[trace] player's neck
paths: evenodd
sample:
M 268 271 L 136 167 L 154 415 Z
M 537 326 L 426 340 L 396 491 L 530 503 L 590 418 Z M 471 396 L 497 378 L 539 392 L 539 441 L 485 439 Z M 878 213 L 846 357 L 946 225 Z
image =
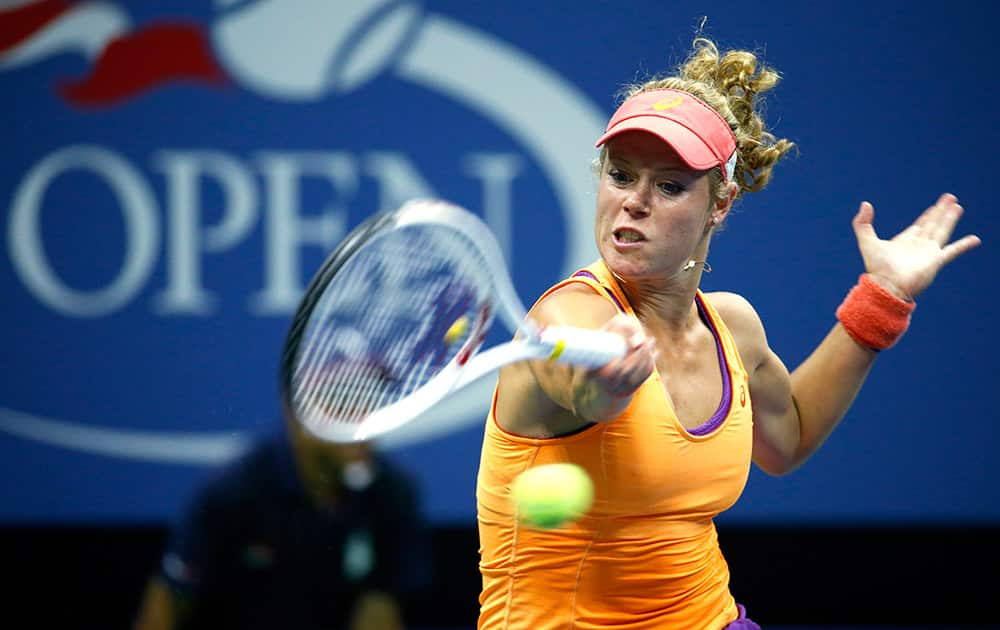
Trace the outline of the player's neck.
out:
M 678 331 L 688 329 L 697 317 L 694 301 L 701 275 L 700 269 L 682 270 L 673 278 L 667 281 L 646 281 L 642 279 L 626 280 L 615 275 L 616 280 L 639 319 L 644 322 L 657 322 L 661 327 Z
M 690 288 L 683 288 L 667 291 L 645 291 L 634 296 L 627 294 L 634 311 L 639 319 L 647 329 L 655 329 L 670 336 L 683 336 L 694 327 L 700 325 L 700 320 L 695 302 L 697 284 Z

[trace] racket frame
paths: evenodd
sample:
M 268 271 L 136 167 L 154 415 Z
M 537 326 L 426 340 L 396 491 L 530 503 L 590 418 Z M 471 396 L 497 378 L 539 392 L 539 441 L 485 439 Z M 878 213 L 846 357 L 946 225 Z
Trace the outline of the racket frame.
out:
M 612 333 L 555 326 L 540 328 L 527 319 L 527 313 L 511 281 L 500 247 L 489 227 L 473 214 L 449 202 L 433 199 L 416 199 L 406 203 L 398 209 L 377 214 L 356 227 L 325 261 L 308 286 L 293 319 L 285 344 L 281 362 L 280 377 L 282 403 L 288 413 L 311 433 L 324 440 L 343 443 L 369 440 L 414 420 L 428 412 L 450 392 L 462 388 L 504 365 L 528 359 L 546 359 L 597 367 L 626 354 L 624 339 Z M 292 400 L 292 378 L 301 341 L 313 310 L 336 273 L 374 237 L 389 230 L 422 224 L 432 224 L 450 229 L 462 235 L 476 248 L 486 264 L 492 283 L 491 299 L 483 303 L 466 339 L 451 361 L 419 388 L 407 396 L 369 414 L 359 425 L 347 431 L 331 425 L 315 426 L 300 417 Z M 478 352 L 495 317 L 499 316 L 509 330 L 519 332 L 515 339 Z

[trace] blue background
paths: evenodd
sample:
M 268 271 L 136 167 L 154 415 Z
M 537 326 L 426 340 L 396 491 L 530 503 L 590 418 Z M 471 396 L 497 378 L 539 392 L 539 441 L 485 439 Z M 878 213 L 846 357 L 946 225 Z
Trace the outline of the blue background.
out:
M 784 80 L 768 97 L 767 118 L 777 134 L 797 142 L 798 154 L 780 164 L 768 190 L 746 197 L 714 242 L 703 289 L 736 291 L 751 300 L 767 327 L 769 342 L 791 369 L 804 359 L 834 323 L 833 311 L 862 268 L 849 222 L 861 200 L 872 201 L 881 235 L 897 233 L 944 190 L 955 193 L 967 211 L 956 234 L 978 233 L 986 244 L 947 268 L 920 301 L 910 331 L 900 345 L 882 355 L 846 420 L 803 468 L 778 480 L 754 470 L 740 503 L 720 518 L 731 523 L 1000 523 L 994 365 L 1000 347 L 989 326 L 997 309 L 994 195 L 997 97 L 993 75 L 995 6 L 955 1 L 946 7 L 906 3 L 775 3 L 766 9 L 744 3 L 424 2 L 424 16 L 447 17 L 544 65 L 607 117 L 622 83 L 670 68 L 685 55 L 704 10 L 710 9 L 705 33 L 725 47 L 751 47 L 782 72 Z M 79 110 L 58 97 L 56 81 L 85 74 L 91 64 L 75 52 L 0 71 L 5 147 L 0 153 L 0 290 L 3 296 L 0 408 L 98 428 L 245 435 L 273 430 L 277 424 L 277 361 L 291 312 L 258 314 L 250 304 L 263 285 L 266 227 L 262 210 L 250 232 L 230 249 L 202 256 L 201 284 L 217 298 L 206 315 L 163 315 L 156 305 L 168 282 L 167 186 L 156 157 L 162 150 L 219 150 L 247 167 L 262 205 L 268 190 L 256 157 L 263 151 L 341 151 L 359 172 L 357 192 L 342 195 L 315 179 L 303 185 L 300 214 L 318 216 L 332 203 L 355 225 L 382 203 L 370 160 L 376 151 L 402 152 L 436 193 L 481 212 L 480 184 L 463 171 L 463 156 L 484 151 L 513 156 L 521 165 L 510 189 L 515 232 L 512 270 L 520 294 L 528 301 L 561 275 L 563 224 L 553 183 L 525 146 L 483 113 L 387 72 L 354 90 L 308 102 L 279 102 L 235 82 L 224 89 L 173 83 L 104 110 Z M 55 312 L 29 290 L 13 264 L 8 240 L 14 195 L 34 166 L 64 146 L 96 144 L 130 162 L 153 191 L 162 233 L 151 274 L 123 308 L 94 319 Z M 104 455 L 0 433 L 0 521 L 13 523 L 161 521 L 176 512 L 210 465 L 169 463 Z M 113 280 L 125 256 L 123 218 L 106 186 L 89 174 L 75 171 L 56 180 L 46 194 L 41 221 L 45 253 L 65 285 L 92 291 Z M 457 432 L 392 451 L 391 456 L 418 474 L 430 518 L 439 524 L 472 522 L 482 422 L 478 419 Z M 180 17 L 210 29 L 219 16 L 211 3 L 120 3 L 135 25 Z M 199 190 L 206 225 L 219 220 L 225 200 L 218 186 L 205 181 Z M 323 258 L 324 248 L 306 245 L 300 250 L 302 284 Z M 525 107 L 526 118 L 547 106 L 540 100 Z

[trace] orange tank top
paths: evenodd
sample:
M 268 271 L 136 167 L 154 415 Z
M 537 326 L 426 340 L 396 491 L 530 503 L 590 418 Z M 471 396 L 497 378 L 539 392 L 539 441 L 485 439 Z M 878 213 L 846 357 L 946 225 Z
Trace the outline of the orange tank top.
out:
M 746 373 L 730 333 L 716 311 L 699 291 L 696 300 L 701 317 L 716 337 L 724 395 L 714 416 L 697 429 L 685 429 L 671 408 L 657 372 L 640 387 L 628 408 L 618 418 L 562 437 L 539 439 L 516 436 L 501 429 L 495 419 L 496 391 L 486 425 L 476 489 L 482 581 L 478 628 L 489 630 L 594 630 L 605 627 L 620 630 L 708 630 L 721 628 L 738 617 L 736 604 L 729 591 L 729 569 L 720 551 L 713 518 L 734 504 L 744 488 L 749 470 L 752 446 L 752 416 Z M 519 524 L 510 495 L 512 480 L 529 467 L 556 462 L 572 462 L 583 466 L 595 484 L 595 499 L 591 510 L 577 522 L 554 530 L 537 530 Z M 581 282 L 616 304 L 621 311 L 635 316 L 619 286 L 601 260 L 551 288 L 545 295 L 571 282 Z

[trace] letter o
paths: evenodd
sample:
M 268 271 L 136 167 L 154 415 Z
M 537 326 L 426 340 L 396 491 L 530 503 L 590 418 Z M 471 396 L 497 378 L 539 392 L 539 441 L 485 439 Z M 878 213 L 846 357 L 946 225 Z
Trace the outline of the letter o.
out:
M 151 272 L 160 239 L 160 227 L 156 212 L 156 200 L 140 172 L 121 156 L 98 146 L 78 145 L 64 148 L 49 155 L 30 170 L 15 193 L 9 221 L 8 246 L 14 267 L 27 288 L 42 302 L 61 313 L 77 317 L 97 317 L 113 312 L 129 302 L 141 288 Z M 82 291 L 68 287 L 57 277 L 44 253 L 40 222 L 41 206 L 45 191 L 56 176 L 71 170 L 86 170 L 94 172 L 105 180 L 116 197 L 125 222 L 126 234 L 125 258 L 119 273 L 109 284 L 96 290 Z

